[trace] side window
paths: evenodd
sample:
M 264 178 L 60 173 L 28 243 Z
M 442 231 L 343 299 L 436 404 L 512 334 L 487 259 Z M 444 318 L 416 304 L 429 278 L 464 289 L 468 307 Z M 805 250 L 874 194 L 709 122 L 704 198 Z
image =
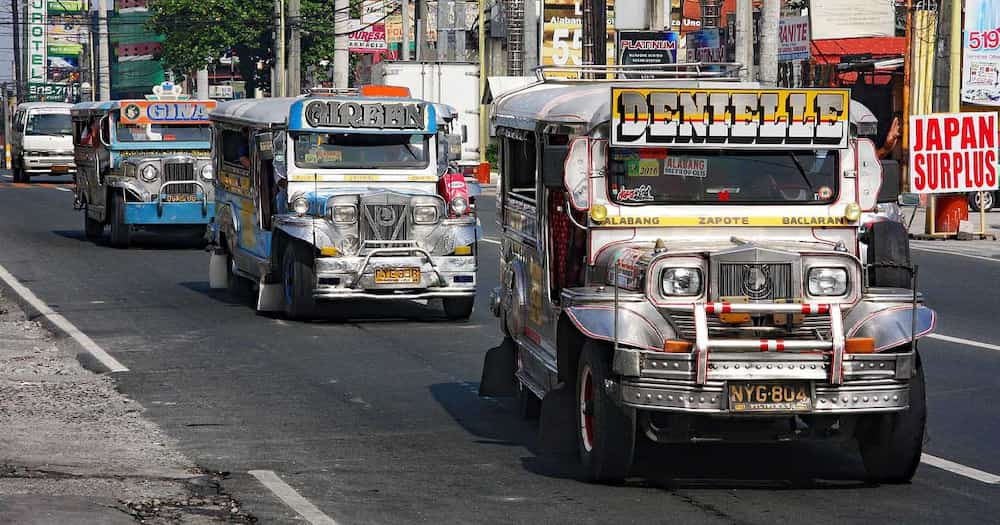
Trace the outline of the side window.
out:
M 222 162 L 235 167 L 244 167 L 240 162 L 241 155 L 249 155 L 249 146 L 248 141 L 240 131 L 228 129 L 224 129 L 221 133 L 220 142 L 220 147 Z
M 536 201 L 536 149 L 532 134 L 525 139 L 507 137 L 503 139 L 504 143 L 502 164 L 504 171 L 503 179 L 509 192 L 532 201 Z

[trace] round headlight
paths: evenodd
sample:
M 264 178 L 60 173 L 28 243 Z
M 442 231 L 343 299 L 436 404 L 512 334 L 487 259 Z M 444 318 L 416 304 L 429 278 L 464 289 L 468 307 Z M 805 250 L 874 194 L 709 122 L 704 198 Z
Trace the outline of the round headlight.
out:
M 433 224 L 437 222 L 438 218 L 438 211 L 436 206 L 415 206 L 413 213 L 414 222 L 418 224 Z M 456 214 L 460 214 L 457 211 Z
M 848 285 L 848 279 L 847 270 L 843 268 L 811 268 L 808 274 L 808 290 L 810 295 L 817 296 L 842 296 L 847 293 Z
M 213 178 L 214 174 L 213 166 L 211 164 L 207 164 L 202 168 L 201 173 L 202 178 L 209 180 Z
M 451 210 L 453 214 L 457 216 L 464 215 L 468 210 L 468 201 L 463 197 L 459 196 L 452 199 L 450 203 Z
M 308 213 L 309 209 L 309 200 L 304 197 L 299 197 L 294 199 L 292 203 L 292 207 L 294 212 L 299 215 L 302 216 Z
M 701 294 L 702 281 L 701 270 L 697 268 L 666 268 L 661 275 L 661 287 L 662 293 L 666 296 L 693 296 Z
M 146 164 L 140 171 L 140 176 L 142 180 L 148 183 L 151 183 L 156 181 L 158 177 L 158 171 L 157 167 L 151 164 Z

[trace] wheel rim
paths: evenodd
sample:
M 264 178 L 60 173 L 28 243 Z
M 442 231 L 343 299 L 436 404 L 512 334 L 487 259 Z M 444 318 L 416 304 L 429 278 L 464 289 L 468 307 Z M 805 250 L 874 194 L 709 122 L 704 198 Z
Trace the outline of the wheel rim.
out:
M 589 453 L 593 448 L 594 436 L 593 395 L 593 382 L 591 370 L 588 364 L 584 369 L 580 382 L 581 388 L 579 413 L 580 411 L 580 425 L 582 442 L 585 450 Z
M 981 207 L 983 209 L 989 210 L 993 207 L 993 203 L 994 197 L 992 193 L 988 192 L 984 192 Z

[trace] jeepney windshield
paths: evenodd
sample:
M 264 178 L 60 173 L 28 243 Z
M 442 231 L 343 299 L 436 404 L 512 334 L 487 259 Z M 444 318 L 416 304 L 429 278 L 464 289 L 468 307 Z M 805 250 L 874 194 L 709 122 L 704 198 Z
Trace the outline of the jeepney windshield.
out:
M 72 122 L 70 113 L 44 112 L 31 112 L 28 116 L 25 132 L 26 135 L 48 135 L 55 136 L 72 135 Z
M 206 124 L 161 124 L 157 123 L 145 124 L 125 124 L 118 122 L 116 126 L 116 137 L 118 142 L 210 142 L 210 126 Z
M 617 204 L 683 204 L 698 203 L 771 204 L 826 204 L 835 201 L 838 190 L 838 153 L 831 149 L 755 152 L 731 150 L 698 151 L 661 148 L 611 148 L 608 163 L 609 194 Z
M 320 132 L 302 132 L 292 134 L 294 146 L 294 159 L 296 167 L 305 168 L 345 169 L 352 168 L 426 168 L 429 162 L 430 136 L 421 134 L 324 133 Z

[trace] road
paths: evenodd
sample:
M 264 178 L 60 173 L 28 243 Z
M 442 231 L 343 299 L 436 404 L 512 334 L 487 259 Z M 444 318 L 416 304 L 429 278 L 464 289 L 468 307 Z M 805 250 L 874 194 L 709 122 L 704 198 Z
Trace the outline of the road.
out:
M 623 487 L 589 485 L 573 463 L 539 454 L 536 423 L 521 421 L 512 402 L 476 396 L 484 352 L 502 341 L 498 325 L 487 309 L 488 293 L 497 280 L 496 244 L 483 243 L 477 309 L 468 323 L 446 321 L 438 305 L 363 304 L 328 308 L 328 321 L 300 323 L 255 314 L 252 308 L 207 288 L 208 254 L 183 242 L 144 237 L 127 251 L 83 239 L 81 214 L 72 210 L 67 179 L 38 179 L 27 185 L 14 185 L 4 175 L 0 179 L 0 265 L 130 370 L 115 375 L 120 390 L 146 407 L 146 415 L 178 442 L 182 451 L 208 470 L 230 473 L 225 488 L 265 523 L 303 523 L 292 510 L 249 471 L 272 471 L 314 507 L 339 523 L 605 523 L 609 522 L 758 523 L 995 523 L 1000 513 L 1000 486 L 924 464 L 911 485 L 873 487 L 860 481 L 864 472 L 853 446 L 801 445 L 739 447 L 677 446 L 651 453 L 640 468 L 646 475 Z M 1000 474 L 996 435 L 1000 435 L 1000 351 L 929 338 L 921 346 L 928 383 L 929 419 L 925 453 L 987 473 Z M 1000 262 L 915 250 L 923 291 L 940 314 L 939 333 L 986 343 L 996 343 Z M 496 239 L 492 197 L 479 202 L 485 236 Z

